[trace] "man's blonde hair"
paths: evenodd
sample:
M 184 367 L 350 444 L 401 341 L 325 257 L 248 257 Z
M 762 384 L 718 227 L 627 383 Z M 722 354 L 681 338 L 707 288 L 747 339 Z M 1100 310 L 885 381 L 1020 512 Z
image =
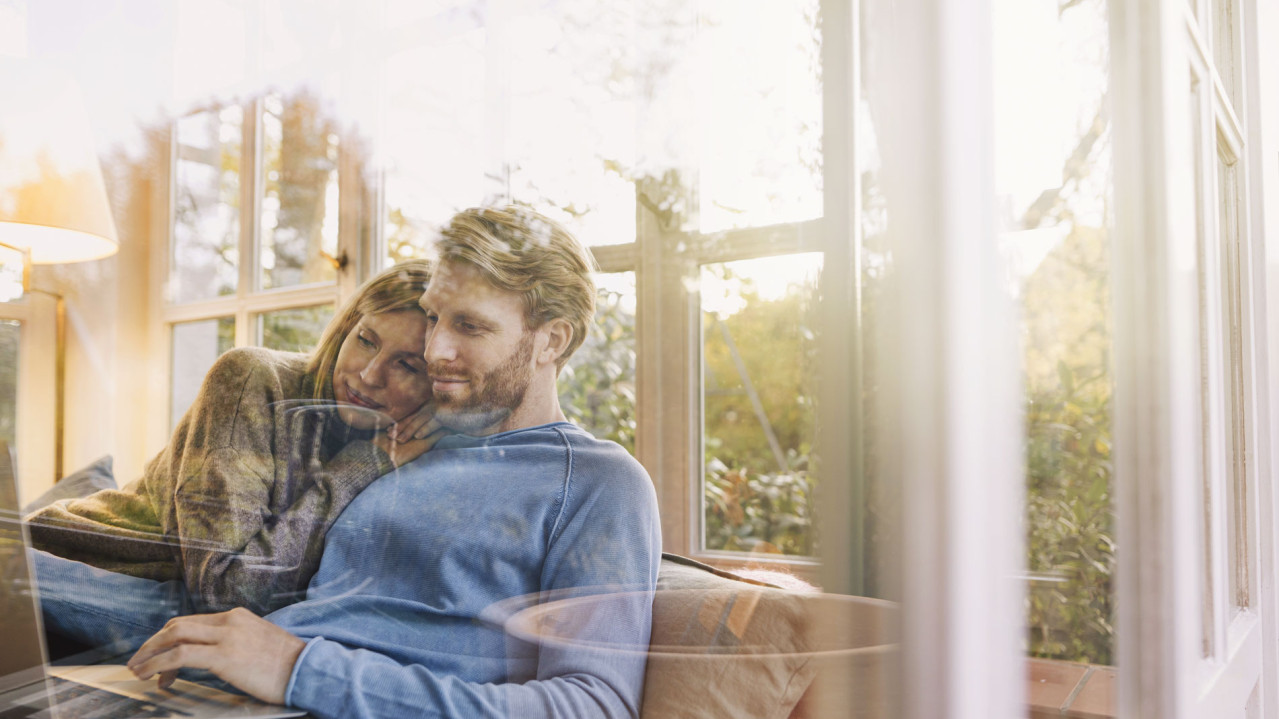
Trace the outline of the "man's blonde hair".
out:
M 593 320 L 596 294 L 592 273 L 596 269 L 592 257 L 581 243 L 561 225 L 528 207 L 508 205 L 503 207 L 480 207 L 467 209 L 455 215 L 444 229 L 437 245 L 440 261 L 464 262 L 473 266 L 496 288 L 522 294 L 526 310 L 525 323 L 526 329 L 537 329 L 550 319 L 561 318 L 569 322 L 573 335 L 557 362 L 560 369 L 581 345 Z
M 347 336 L 364 316 L 398 310 L 414 310 L 424 313 L 418 302 L 430 281 L 432 265 L 428 260 L 408 260 L 388 268 L 364 283 L 326 327 L 319 343 L 309 360 L 307 370 L 312 375 L 315 385 L 313 400 L 333 400 L 332 376 L 338 353 Z

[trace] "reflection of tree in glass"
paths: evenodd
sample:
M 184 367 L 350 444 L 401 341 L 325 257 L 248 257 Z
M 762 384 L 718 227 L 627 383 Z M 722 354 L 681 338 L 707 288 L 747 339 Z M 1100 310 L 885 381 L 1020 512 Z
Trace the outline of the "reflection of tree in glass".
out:
M 176 125 L 178 156 L 175 163 L 174 234 L 172 266 L 177 274 L 177 302 L 235 293 L 238 262 L 242 110 L 233 105 L 198 112 L 179 120 Z
M 273 125 L 273 131 L 264 132 L 264 197 L 276 203 L 274 227 L 264 227 L 264 259 L 267 287 L 280 287 L 329 279 L 334 271 L 326 259 L 323 232 L 326 218 L 337 210 L 326 203 L 326 195 L 331 183 L 336 181 L 338 154 L 338 123 L 327 114 L 320 97 L 304 88 L 288 96 L 269 94 L 264 98 L 265 120 Z

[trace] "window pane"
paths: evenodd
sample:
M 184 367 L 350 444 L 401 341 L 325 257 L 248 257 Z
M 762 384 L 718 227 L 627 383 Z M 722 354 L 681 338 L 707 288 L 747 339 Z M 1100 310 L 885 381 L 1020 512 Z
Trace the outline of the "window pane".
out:
M 259 316 L 260 345 L 271 349 L 298 352 L 310 352 L 318 345 L 321 334 L 334 314 L 334 306 L 330 304 L 311 307 L 296 308 L 265 313 Z
M 1110 231 L 1109 207 L 1113 201 L 1109 128 L 1106 110 L 1108 54 L 1107 5 L 1103 0 L 1088 0 L 1068 5 L 999 0 L 995 4 L 996 183 L 1002 248 L 1011 271 L 1010 290 L 1020 299 L 1026 410 L 1027 648 L 1031 656 L 1106 665 L 1114 661 L 1112 582 L 1116 553 L 1112 490 Z
M 220 355 L 234 346 L 235 321 L 231 316 L 215 319 L 203 320 L 174 324 L 172 335 L 172 374 L 170 416 L 171 428 L 175 427 L 187 409 L 195 399 L 206 374 Z
M 171 301 L 181 303 L 235 293 L 237 287 L 240 204 L 240 176 L 243 112 L 238 105 L 192 114 L 176 122 L 177 155 L 174 170 L 175 212 L 168 293 Z
M 734 0 L 713 0 L 697 4 L 701 14 L 698 46 L 702 52 L 689 57 L 702 59 L 694 74 L 695 94 L 699 101 L 693 123 L 700 141 L 695 145 L 700 157 L 700 230 L 705 232 L 799 221 L 822 215 L 821 154 L 822 124 L 818 3 L 814 0 L 792 0 L 747 4 Z
M 596 275 L 598 291 L 595 321 L 587 337 L 562 371 L 558 382 L 561 407 L 570 420 L 599 437 L 616 441 L 633 454 L 635 439 L 635 336 L 636 280 L 634 271 Z
M 610 245 L 635 241 L 636 99 L 642 86 L 635 42 L 635 19 L 630 12 L 602 12 L 598 4 L 569 2 L 547 7 L 508 20 L 501 49 L 507 56 L 511 77 L 510 116 L 514 119 L 506 130 L 506 164 L 512 199 L 530 204 L 560 222 L 587 245 Z
M 261 287 L 267 289 L 335 280 L 337 270 L 327 258 L 337 256 L 338 225 L 338 124 L 317 92 L 302 88 L 287 96 L 269 92 L 263 99 L 263 148 L 261 231 Z
M 455 38 L 404 51 L 387 59 L 383 67 L 386 107 L 382 145 L 385 182 L 384 218 L 388 265 L 424 255 L 435 231 L 458 210 L 480 204 L 485 196 L 485 135 L 486 31 L 477 30 Z
M 19 347 L 21 332 L 21 323 L 10 320 L 0 320 L 0 440 L 4 440 L 12 447 L 16 446 L 16 423 Z
M 822 255 L 811 253 L 705 265 L 701 274 L 705 542 L 706 549 L 809 555 L 817 553 L 810 506 L 816 479 L 810 472 L 810 457 L 815 436 L 814 373 L 816 284 Z

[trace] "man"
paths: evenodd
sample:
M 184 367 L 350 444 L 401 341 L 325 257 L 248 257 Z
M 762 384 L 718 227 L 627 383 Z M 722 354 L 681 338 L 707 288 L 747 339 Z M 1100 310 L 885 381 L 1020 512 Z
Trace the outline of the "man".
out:
M 557 373 L 582 342 L 593 316 L 594 292 L 586 250 L 557 224 L 525 208 L 470 209 L 455 216 L 440 240 L 440 262 L 420 303 L 429 316 L 425 358 L 441 424 L 458 432 L 412 463 L 374 482 L 349 505 L 326 537 L 324 557 L 303 601 L 260 618 L 245 610 L 175 618 L 141 647 L 128 664 L 141 679 L 160 673 L 163 683 L 180 667 L 203 668 L 260 699 L 297 706 L 321 717 L 387 716 L 637 716 L 647 642 L 660 548 L 655 493 L 641 466 L 615 443 L 599 441 L 565 421 L 556 392 Z M 607 591 L 617 592 L 602 616 L 571 642 L 511 655 L 501 629 L 479 621 L 484 610 L 519 597 Z

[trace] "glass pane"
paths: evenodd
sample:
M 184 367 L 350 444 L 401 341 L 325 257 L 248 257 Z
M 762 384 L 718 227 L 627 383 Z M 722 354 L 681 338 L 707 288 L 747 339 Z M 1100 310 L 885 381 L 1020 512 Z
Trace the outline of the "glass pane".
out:
M 1085 0 L 1065 5 L 1046 1 L 995 0 L 996 185 L 1000 243 L 1010 269 L 1010 289 L 1021 305 L 1026 415 L 1027 651 L 1034 657 L 1107 665 L 1114 662 L 1112 579 L 1116 554 L 1112 492 L 1110 232 L 1109 208 L 1113 201 L 1109 127 L 1106 105 L 1108 55 L 1107 4 L 1102 0 Z
M 206 299 L 235 293 L 237 287 L 240 208 L 240 176 L 243 112 L 238 105 L 188 115 L 176 123 L 177 152 L 174 170 L 175 212 L 168 293 L 171 301 L 179 303 Z
M 202 320 L 174 324 L 172 328 L 172 368 L 170 416 L 170 428 L 174 428 L 196 397 L 207 372 L 219 356 L 234 346 L 235 321 L 232 316 L 214 319 Z
M 333 316 L 335 308 L 331 303 L 312 307 L 295 308 L 270 312 L 259 315 L 258 324 L 261 345 L 270 349 L 298 352 L 310 352 L 318 345 L 320 337 L 324 329 Z
M 485 136 L 486 30 L 477 30 L 455 38 L 404 51 L 388 58 L 382 67 L 386 98 L 381 164 L 384 169 L 384 228 L 388 265 L 427 254 L 427 246 L 437 229 L 458 210 L 480 204 L 485 197 L 485 159 L 489 151 Z
M 595 321 L 586 339 L 561 372 L 558 385 L 561 407 L 569 419 L 598 437 L 615 441 L 634 454 L 636 422 L 635 413 L 635 341 L 636 277 L 634 271 L 596 275 L 598 291 Z
M 635 239 L 636 114 L 641 70 L 634 41 L 634 18 L 628 12 L 602 12 L 596 4 L 569 2 L 507 20 L 499 50 L 508 54 L 511 77 L 510 115 L 514 120 L 507 129 L 505 165 L 512 199 L 535 207 L 563 224 L 587 245 L 608 245 L 631 242 Z M 550 123 L 532 118 L 555 118 Z
M 815 436 L 814 374 L 816 282 L 821 266 L 821 254 L 805 254 L 705 265 L 701 271 L 703 448 L 704 458 L 705 545 L 707 549 L 803 555 L 816 554 L 811 501 L 816 479 L 810 472 L 810 456 Z
M 338 226 L 338 128 L 336 120 L 319 94 L 304 88 L 287 95 L 268 93 L 263 99 L 261 243 L 260 249 L 261 287 L 267 289 L 335 280 L 337 271 L 329 259 L 337 255 Z
M 19 350 L 21 334 L 21 322 L 9 320 L 0 320 L 0 440 L 4 440 L 12 447 L 16 447 L 16 422 Z
M 692 69 L 697 102 L 692 124 L 699 139 L 695 149 L 702 159 L 699 169 L 700 229 L 704 232 L 798 221 L 822 216 L 821 149 L 822 121 L 819 14 L 817 0 L 790 0 L 750 4 L 749 9 L 737 0 L 714 0 L 698 3 L 700 13 L 698 52 L 684 62 L 701 60 Z

